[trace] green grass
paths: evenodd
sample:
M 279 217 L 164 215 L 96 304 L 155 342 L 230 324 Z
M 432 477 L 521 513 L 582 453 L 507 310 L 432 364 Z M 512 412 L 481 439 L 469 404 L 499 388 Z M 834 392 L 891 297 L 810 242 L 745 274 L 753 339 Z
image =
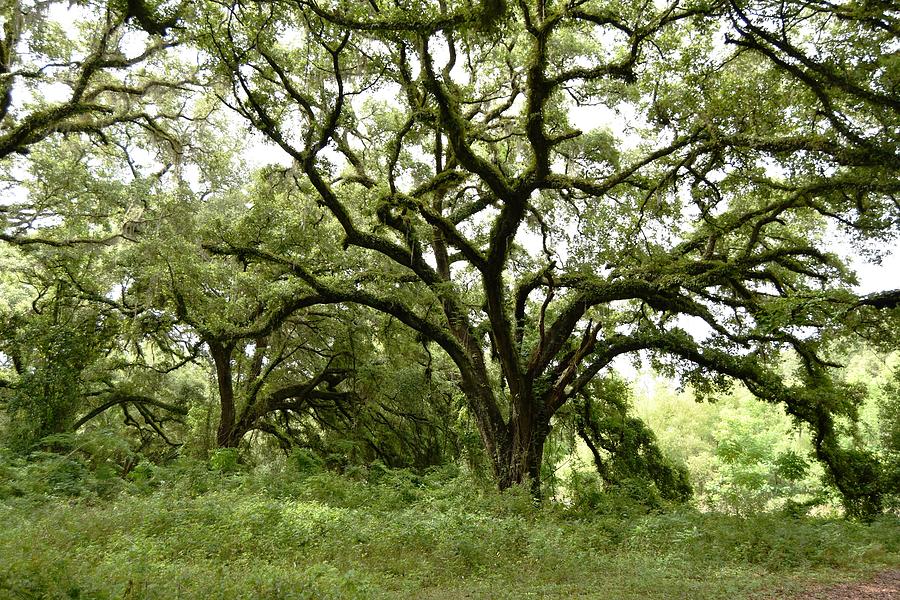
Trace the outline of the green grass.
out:
M 281 472 L 221 476 L 195 467 L 174 471 L 156 470 L 150 482 L 119 489 L 105 497 L 91 491 L 76 496 L 56 494 L 51 490 L 8 493 L 0 502 L 0 598 L 248 598 L 748 598 L 779 588 L 781 594 L 814 580 L 837 580 L 900 564 L 900 520 L 886 517 L 871 525 L 837 521 L 764 516 L 743 519 L 682 509 L 664 514 L 642 514 L 626 507 L 615 513 L 553 507 L 535 508 L 524 492 L 498 494 L 480 489 L 464 478 L 441 473 L 420 478 L 405 472 L 369 474 L 369 482 L 328 474 L 305 476 Z

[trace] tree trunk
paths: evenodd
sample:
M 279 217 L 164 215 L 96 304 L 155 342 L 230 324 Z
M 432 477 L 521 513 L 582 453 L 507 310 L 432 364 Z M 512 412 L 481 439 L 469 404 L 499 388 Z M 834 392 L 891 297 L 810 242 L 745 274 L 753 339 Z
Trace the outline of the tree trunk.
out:
M 243 431 L 239 436 L 235 429 L 236 411 L 235 406 L 234 389 L 231 359 L 233 346 L 221 344 L 217 342 L 209 342 L 209 347 L 215 366 L 220 408 L 220 417 L 217 432 L 216 445 L 220 448 L 236 447 L 243 436 Z
M 498 483 L 501 490 L 514 486 L 527 483 L 530 487 L 532 494 L 539 499 L 541 495 L 541 468 L 545 443 L 550 431 L 549 419 L 531 399 L 516 406 L 517 411 L 510 420 L 508 426 L 508 441 L 504 449 L 503 463 L 498 465 Z

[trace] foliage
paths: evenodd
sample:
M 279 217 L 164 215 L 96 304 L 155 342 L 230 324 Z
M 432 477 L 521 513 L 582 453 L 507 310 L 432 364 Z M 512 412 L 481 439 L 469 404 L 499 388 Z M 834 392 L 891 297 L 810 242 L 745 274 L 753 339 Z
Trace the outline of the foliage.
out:
M 0 447 L 0 473 L 4 482 L 0 486 L 0 501 L 7 498 L 22 497 L 32 501 L 44 498 L 82 498 L 91 500 L 108 499 L 127 489 L 129 484 L 121 478 L 134 466 L 135 458 L 131 450 L 118 435 L 110 432 L 98 432 L 86 435 L 60 434 L 45 438 L 44 442 L 57 450 L 57 452 L 35 452 L 25 457 Z
M 854 376 L 863 382 L 867 387 L 870 400 L 856 435 L 879 456 L 883 471 L 881 472 L 886 504 L 895 511 L 900 504 L 900 365 L 896 351 L 886 354 L 863 350 L 857 350 L 849 367 Z
M 322 472 L 297 479 L 293 464 L 236 475 L 223 475 L 197 463 L 184 463 L 152 474 L 166 482 L 151 488 L 133 488 L 105 501 L 29 496 L 0 500 L 4 526 L 0 532 L 0 595 L 18 597 L 162 598 L 182 596 L 228 598 L 371 598 L 485 596 L 516 598 L 532 592 L 551 597 L 594 596 L 628 598 L 747 598 L 777 587 L 783 594 L 813 579 L 843 578 L 899 563 L 897 518 L 887 517 L 870 526 L 841 521 L 760 516 L 742 519 L 681 509 L 671 513 L 614 513 L 590 508 L 535 507 L 526 488 L 504 492 L 479 487 L 451 470 L 438 470 L 419 477 L 404 471 L 376 469 L 360 480 Z
M 116 323 L 89 306 L 80 305 L 58 292 L 26 319 L 14 314 L 7 326 L 13 333 L 0 347 L 5 352 L 12 356 L 18 367 L 16 386 L 9 390 L 7 408 L 11 423 L 6 439 L 12 447 L 21 450 L 29 450 L 47 435 L 69 431 L 84 403 L 83 394 L 92 374 L 89 369 L 107 352 L 116 329 Z
M 891 497 L 890 501 L 894 509 L 900 508 L 900 363 L 894 368 L 892 380 L 885 385 L 884 391 L 878 403 L 878 411 L 882 452 L 885 456 L 885 477 L 887 481 L 886 488 Z
M 892 442 L 872 444 L 857 426 L 867 387 L 844 377 L 832 354 L 837 342 L 857 333 L 882 346 L 896 341 L 897 289 L 859 294 L 854 273 L 827 241 L 836 233 L 875 261 L 896 236 L 900 116 L 895 13 L 882 7 L 746 0 L 666 3 L 430 0 L 330 4 L 307 1 L 115 2 L 7 2 L 0 11 L 0 174 L 11 199 L 0 205 L 0 240 L 20 249 L 15 270 L 24 282 L 2 305 L 0 386 L 9 430 L 23 452 L 48 435 L 109 427 L 120 410 L 137 452 L 201 454 L 222 470 L 236 470 L 237 460 L 302 447 L 350 475 L 372 463 L 420 469 L 465 457 L 474 472 L 486 466 L 501 490 L 529 481 L 539 493 L 555 425 L 569 419 L 592 450 L 600 477 L 647 500 L 687 496 L 687 478 L 662 454 L 651 431 L 630 414 L 610 375 L 616 358 L 627 354 L 685 382 L 700 398 L 720 396 L 736 382 L 810 431 L 812 454 L 850 515 L 872 519 L 895 494 L 897 461 Z M 718 435 L 719 502 L 743 512 L 758 510 L 804 477 L 806 454 L 767 451 L 736 421 Z M 242 159 L 253 141 L 243 126 L 278 149 L 271 164 L 252 169 Z M 780 368 L 787 351 L 798 361 L 789 376 Z
M 685 501 L 690 498 L 692 491 L 685 468 L 670 461 L 658 446 L 654 433 L 639 419 L 629 414 L 631 403 L 630 392 L 625 382 L 619 378 L 602 378 L 592 384 L 589 391 L 574 403 L 574 422 L 577 433 L 590 450 L 597 472 L 607 486 L 648 506 L 658 505 L 662 500 Z M 572 483 L 575 489 L 581 488 L 585 483 Z
M 221 448 L 214 451 L 210 458 L 210 467 L 215 471 L 222 473 L 233 473 L 239 471 L 238 453 L 235 448 Z
M 833 511 L 831 494 L 824 484 L 821 466 L 812 461 L 813 449 L 810 437 L 778 408 L 761 403 L 745 391 L 737 390 L 718 396 L 706 403 L 697 403 L 689 392 L 675 393 L 667 389 L 672 383 L 643 373 L 642 378 L 645 388 L 636 398 L 637 411 L 657 434 L 661 449 L 687 466 L 699 505 L 705 509 L 740 515 L 783 511 L 804 513 L 816 508 Z

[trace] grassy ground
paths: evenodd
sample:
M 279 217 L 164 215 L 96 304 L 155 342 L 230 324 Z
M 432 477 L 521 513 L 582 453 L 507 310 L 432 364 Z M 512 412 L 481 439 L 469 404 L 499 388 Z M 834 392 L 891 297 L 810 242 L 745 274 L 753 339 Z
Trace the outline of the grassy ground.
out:
M 835 581 L 900 564 L 900 520 L 888 517 L 870 525 L 834 521 L 765 516 L 744 519 L 684 510 L 646 515 L 611 502 L 603 510 L 535 508 L 524 493 L 487 493 L 464 479 L 440 473 L 422 479 L 406 473 L 382 473 L 374 483 L 328 474 L 302 476 L 279 473 L 224 476 L 197 469 L 174 472 L 157 471 L 147 480 L 117 490 L 64 495 L 12 487 L 0 496 L 0 598 L 260 598 L 710 598 L 749 598 L 777 588 L 782 595 L 811 581 Z

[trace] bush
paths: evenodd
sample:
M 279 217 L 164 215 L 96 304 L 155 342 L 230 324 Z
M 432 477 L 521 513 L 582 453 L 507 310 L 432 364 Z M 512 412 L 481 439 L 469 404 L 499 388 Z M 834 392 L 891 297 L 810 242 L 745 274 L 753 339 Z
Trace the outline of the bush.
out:
M 210 468 L 215 471 L 222 473 L 235 473 L 241 470 L 239 459 L 239 454 L 237 448 L 221 448 L 214 451 L 211 456 L 209 462 Z
M 568 484 L 571 494 L 571 510 L 580 514 L 596 513 L 628 517 L 663 508 L 663 501 L 653 486 L 646 481 L 629 479 L 612 486 L 606 483 L 597 473 L 573 471 Z
M 325 468 L 323 460 L 313 452 L 303 448 L 295 448 L 291 453 L 289 460 L 290 464 L 294 467 L 299 474 L 306 475 L 322 472 Z

